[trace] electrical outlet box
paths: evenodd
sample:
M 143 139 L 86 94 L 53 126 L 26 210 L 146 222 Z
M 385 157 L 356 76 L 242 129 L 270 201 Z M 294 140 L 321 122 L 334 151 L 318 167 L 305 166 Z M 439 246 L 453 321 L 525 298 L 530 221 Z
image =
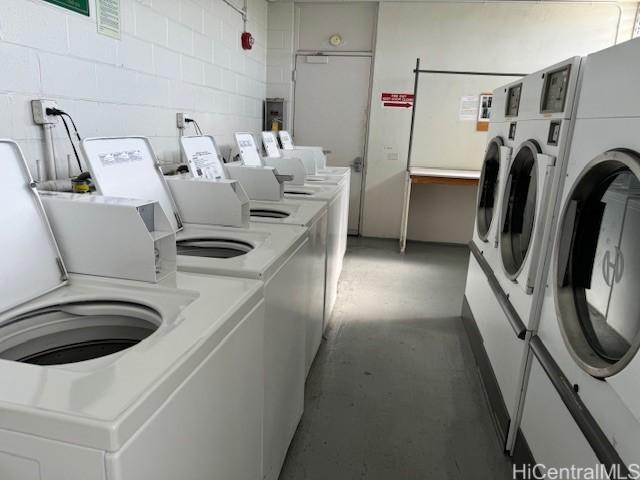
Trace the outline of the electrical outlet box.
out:
M 177 128 L 182 129 L 186 128 L 186 122 L 187 114 L 182 112 L 180 112 L 176 114 Z
M 55 116 L 49 115 L 46 114 L 46 110 L 50 108 L 59 108 L 57 103 L 53 100 L 41 99 L 31 100 L 33 118 L 35 123 L 39 125 L 55 124 L 57 120 Z

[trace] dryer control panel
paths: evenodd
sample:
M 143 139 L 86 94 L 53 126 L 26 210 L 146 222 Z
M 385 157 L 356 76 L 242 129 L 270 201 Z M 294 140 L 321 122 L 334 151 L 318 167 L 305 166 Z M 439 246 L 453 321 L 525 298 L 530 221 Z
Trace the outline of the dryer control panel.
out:
M 556 113 L 563 112 L 565 107 L 570 78 L 571 63 L 561 68 L 545 74 L 544 83 L 541 99 L 541 113 Z
M 507 97 L 505 115 L 507 117 L 514 117 L 518 116 L 520 104 L 522 89 L 522 82 L 509 88 L 507 93 Z

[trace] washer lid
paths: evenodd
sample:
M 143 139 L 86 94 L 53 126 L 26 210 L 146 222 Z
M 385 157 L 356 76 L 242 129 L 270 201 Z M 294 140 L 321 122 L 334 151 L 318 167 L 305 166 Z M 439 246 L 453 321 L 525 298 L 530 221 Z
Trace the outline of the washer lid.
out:
M 293 141 L 288 131 L 280 130 L 279 133 L 279 137 L 282 145 L 282 149 L 285 150 L 292 150 L 295 148 L 293 142 Z
M 2 232 L 0 236 L 0 251 L 2 251 L 2 267 L 0 271 L 0 313 L 49 292 L 65 284 L 67 279 L 67 273 L 33 180 L 29 172 L 21 150 L 15 142 L 7 140 L 0 140 L 0 161 L 2 165 L 2 175 L 0 175 L 0 203 L 5 207 L 0 210 L 0 220 L 2 224 Z
M 268 157 L 273 158 L 279 158 L 282 156 L 279 149 L 277 139 L 275 135 L 272 131 L 262 131 L 262 139 L 264 147 Z
M 195 177 L 217 180 L 218 179 L 227 179 L 228 177 L 225 172 L 221 158 L 215 139 L 211 136 L 199 135 L 201 136 L 182 136 L 180 139 L 182 150 L 187 160 L 190 172 Z
M 244 165 L 257 167 L 264 166 L 264 164 L 254 138 L 252 134 L 247 132 L 236 132 L 234 136 L 241 159 Z
M 82 147 L 94 182 L 100 195 L 157 201 L 165 211 L 174 231 L 182 230 L 182 222 L 163 174 L 148 139 L 144 137 L 112 137 L 108 138 L 91 138 L 82 140 Z

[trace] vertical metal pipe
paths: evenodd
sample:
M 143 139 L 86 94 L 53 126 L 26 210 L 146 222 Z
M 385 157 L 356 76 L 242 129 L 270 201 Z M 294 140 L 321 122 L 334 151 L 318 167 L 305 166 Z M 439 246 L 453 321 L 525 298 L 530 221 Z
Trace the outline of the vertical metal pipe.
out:
M 55 155 L 55 150 L 53 132 L 53 124 L 43 124 L 45 147 L 45 158 L 43 171 L 41 181 L 53 180 L 57 179 Z
M 414 85 L 413 96 L 414 94 L 413 102 L 411 120 L 410 132 L 408 149 L 407 156 L 407 160 L 406 171 L 409 171 L 411 160 L 413 144 L 414 129 L 415 123 L 416 110 L 418 95 L 418 89 L 420 69 L 420 58 L 416 58 L 416 65 L 414 71 Z

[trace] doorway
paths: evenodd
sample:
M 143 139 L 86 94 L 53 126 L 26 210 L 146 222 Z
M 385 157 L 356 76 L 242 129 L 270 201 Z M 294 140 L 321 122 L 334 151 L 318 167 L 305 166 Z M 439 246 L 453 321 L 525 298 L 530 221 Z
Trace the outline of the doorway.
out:
M 327 165 L 351 168 L 350 202 L 349 209 L 349 234 L 357 235 L 360 229 L 361 199 L 363 188 L 364 164 L 369 112 L 370 88 L 372 59 L 371 55 L 317 54 L 298 54 L 296 58 L 293 130 L 296 143 L 300 145 L 319 145 L 329 152 L 327 156 Z

